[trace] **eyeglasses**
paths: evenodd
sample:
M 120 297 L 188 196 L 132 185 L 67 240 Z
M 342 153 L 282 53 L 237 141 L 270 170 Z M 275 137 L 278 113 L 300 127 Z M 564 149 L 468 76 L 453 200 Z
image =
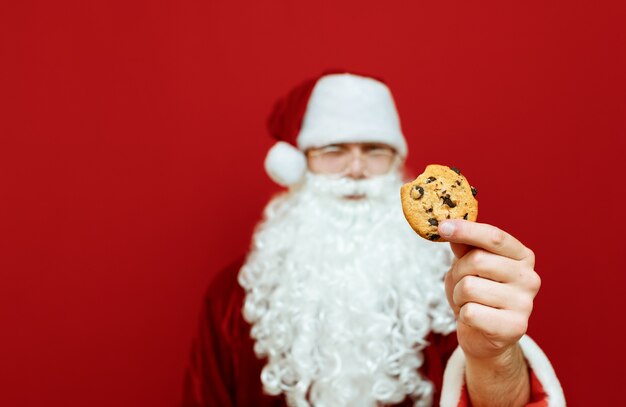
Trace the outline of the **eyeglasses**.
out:
M 385 174 L 389 171 L 396 160 L 398 156 L 395 150 L 389 146 L 383 144 L 373 143 L 368 143 L 362 144 L 341 144 L 331 145 L 320 148 L 311 149 L 307 151 L 310 166 L 314 169 L 314 172 L 339 176 L 345 175 L 349 172 L 354 159 L 358 159 L 362 167 L 362 171 L 365 176 L 372 176 Z

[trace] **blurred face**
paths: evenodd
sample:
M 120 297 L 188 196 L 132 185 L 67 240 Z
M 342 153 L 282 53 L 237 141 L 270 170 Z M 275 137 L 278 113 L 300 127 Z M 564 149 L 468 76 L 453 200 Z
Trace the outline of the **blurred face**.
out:
M 360 180 L 387 174 L 399 164 L 399 157 L 395 149 L 388 145 L 381 143 L 340 143 L 307 150 L 306 153 L 309 170 L 314 174 L 327 175 L 333 178 L 347 177 L 356 180 Z M 358 199 L 362 196 L 349 196 L 348 199 Z

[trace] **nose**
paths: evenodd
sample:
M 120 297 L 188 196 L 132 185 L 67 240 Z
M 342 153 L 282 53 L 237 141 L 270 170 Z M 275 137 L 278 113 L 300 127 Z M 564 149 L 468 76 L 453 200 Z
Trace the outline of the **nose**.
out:
M 351 159 L 346 176 L 347 176 L 353 179 L 362 179 L 367 178 L 365 171 L 366 171 L 363 158 L 363 152 L 358 148 L 352 151 Z

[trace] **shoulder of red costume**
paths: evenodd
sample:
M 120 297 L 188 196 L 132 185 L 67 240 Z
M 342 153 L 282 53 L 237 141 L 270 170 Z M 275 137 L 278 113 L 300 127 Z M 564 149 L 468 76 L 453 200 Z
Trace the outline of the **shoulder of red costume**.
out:
M 226 318 L 228 313 L 235 312 L 240 315 L 245 292 L 238 282 L 238 274 L 245 261 L 245 257 L 241 256 L 224 267 L 217 272 L 210 281 L 204 296 L 204 301 L 205 309 L 212 314 L 221 318 Z

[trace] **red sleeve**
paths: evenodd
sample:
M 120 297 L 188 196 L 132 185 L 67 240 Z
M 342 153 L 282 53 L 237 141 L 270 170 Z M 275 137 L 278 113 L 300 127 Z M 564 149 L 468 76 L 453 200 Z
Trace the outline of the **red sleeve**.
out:
M 424 361 L 420 370 L 421 374 L 427 378 L 434 386 L 433 403 L 433 407 L 438 407 L 443 383 L 443 377 L 446 365 L 449 358 L 457 347 L 458 343 L 456 333 L 454 332 L 448 335 L 430 333 L 426 339 L 429 344 L 423 351 Z
M 217 274 L 207 290 L 202 307 L 197 333 L 193 342 L 190 360 L 185 376 L 182 407 L 285 407 L 284 397 L 273 397 L 264 393 L 260 377 L 265 361 L 258 358 L 254 353 L 254 344 L 250 336 L 250 326 L 243 318 L 241 310 L 244 302 L 245 293 L 237 281 L 238 272 L 243 262 L 243 257 Z
M 185 376 L 182 407 L 203 407 L 216 406 L 233 407 L 233 401 L 231 395 L 232 384 L 230 378 L 232 378 L 232 360 L 229 356 L 233 354 L 232 350 L 222 334 L 219 320 L 215 318 L 216 311 L 211 301 L 211 296 L 207 294 L 202 308 L 197 333 L 192 345 L 190 360 Z
M 534 373 L 532 369 L 529 369 L 531 384 L 531 399 L 527 406 L 528 407 L 548 407 L 547 394 L 544 390 L 542 385 Z

